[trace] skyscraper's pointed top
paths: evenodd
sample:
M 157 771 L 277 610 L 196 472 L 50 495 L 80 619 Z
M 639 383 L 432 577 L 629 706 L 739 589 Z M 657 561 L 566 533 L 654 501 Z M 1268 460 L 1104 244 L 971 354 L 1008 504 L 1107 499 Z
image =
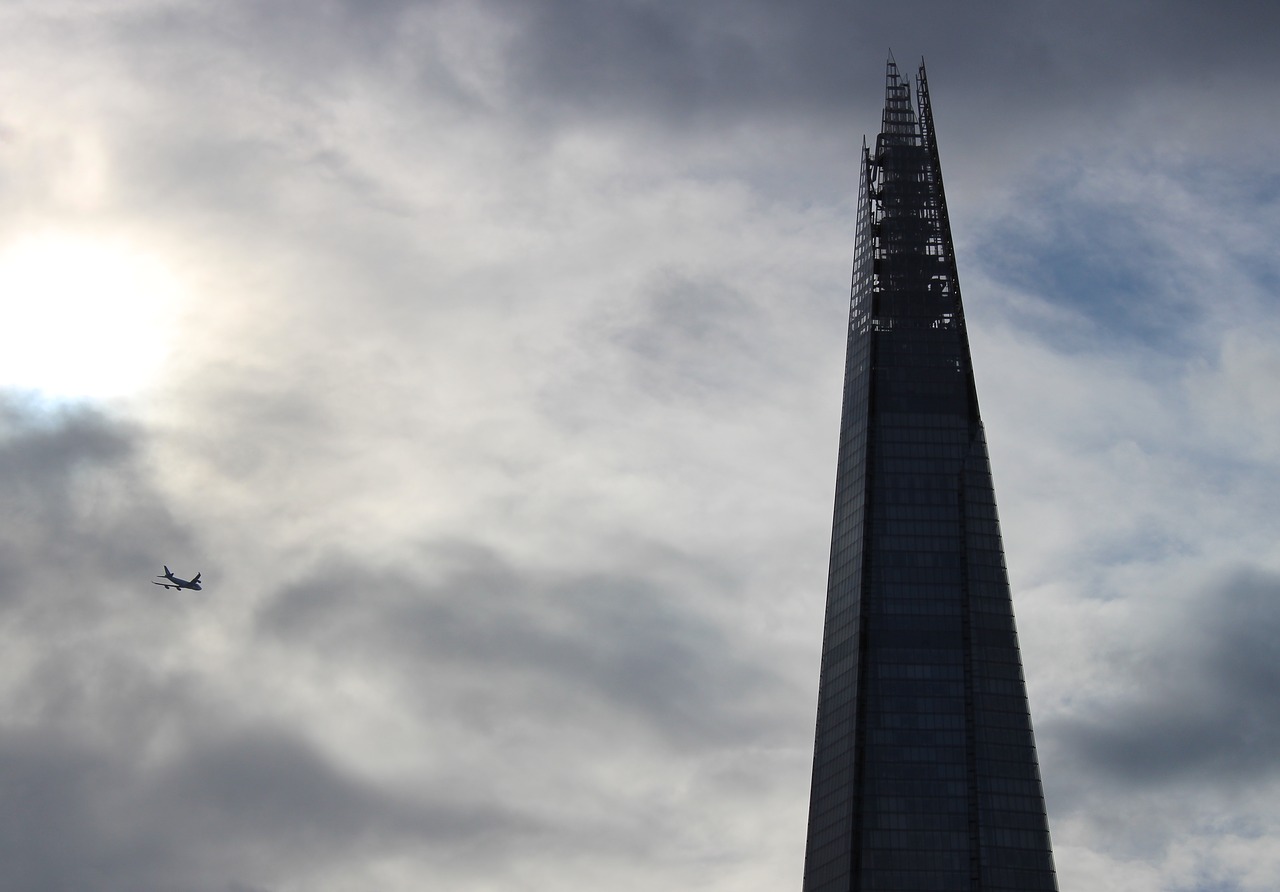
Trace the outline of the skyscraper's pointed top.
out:
M 886 66 L 886 84 L 885 105 L 882 120 L 881 139 L 894 142 L 914 142 L 916 134 L 915 115 L 912 107 L 910 85 L 901 81 L 897 65 L 890 50 Z

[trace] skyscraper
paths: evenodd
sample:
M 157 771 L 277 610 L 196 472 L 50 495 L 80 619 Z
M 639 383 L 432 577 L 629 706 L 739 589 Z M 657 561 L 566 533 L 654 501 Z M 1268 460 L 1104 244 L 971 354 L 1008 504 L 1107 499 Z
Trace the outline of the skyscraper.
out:
M 915 100 L 890 56 L 881 131 L 872 150 L 864 142 L 804 882 L 804 892 L 1039 892 L 1056 890 L 1049 836 L 982 423 L 980 419 L 924 66 L 919 67 Z

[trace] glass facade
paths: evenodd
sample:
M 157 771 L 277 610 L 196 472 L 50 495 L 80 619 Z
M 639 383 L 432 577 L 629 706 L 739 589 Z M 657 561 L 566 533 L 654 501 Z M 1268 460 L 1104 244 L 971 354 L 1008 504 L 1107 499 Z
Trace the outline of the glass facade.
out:
M 908 84 L 889 60 L 882 129 L 872 150 L 864 144 L 804 883 L 805 892 L 1055 892 L 1056 881 L 983 429 L 980 420 L 923 64 L 917 77 L 917 115 Z

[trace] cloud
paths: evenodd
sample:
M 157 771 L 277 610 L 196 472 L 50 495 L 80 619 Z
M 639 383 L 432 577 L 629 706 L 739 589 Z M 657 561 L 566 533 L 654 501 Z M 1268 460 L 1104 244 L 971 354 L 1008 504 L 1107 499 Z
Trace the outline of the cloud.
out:
M 602 574 L 543 579 L 535 572 L 516 569 L 487 549 L 454 545 L 443 548 L 450 573 L 432 584 L 401 572 L 373 572 L 348 562 L 327 562 L 290 586 L 262 612 L 259 622 L 263 631 L 292 644 L 353 660 L 360 666 L 390 661 L 409 701 L 418 677 L 436 680 L 427 688 L 447 688 L 463 678 L 468 692 L 478 684 L 490 689 L 493 708 L 521 712 L 522 704 L 537 703 L 539 710 L 571 724 L 599 719 L 623 723 L 635 733 L 650 734 L 680 748 L 724 746 L 749 739 L 763 744 L 775 730 L 765 706 L 781 693 L 779 681 L 734 648 L 717 627 L 699 615 L 699 591 L 666 585 L 657 566 L 636 577 Z M 436 546 L 426 550 L 424 568 L 440 564 Z M 466 710 L 460 698 L 451 706 Z
M 138 446 L 140 431 L 91 407 L 50 407 L 32 397 L 6 396 L 0 400 L 0 474 L 8 516 L 0 537 L 6 571 L 0 578 L 0 600 L 15 612 L 50 617 L 79 608 L 102 609 L 81 591 L 82 581 L 96 578 L 113 583 L 140 563 L 151 564 L 140 543 L 148 541 L 169 549 L 189 547 L 190 534 L 171 515 L 161 496 L 151 486 Z M 44 589 L 48 598 L 26 602 L 28 592 Z
M 1102 781 L 1144 788 L 1209 781 L 1250 786 L 1267 782 L 1280 768 L 1275 756 L 1280 738 L 1280 716 L 1270 695 L 1280 677 L 1273 655 L 1276 637 L 1280 632 L 1280 577 L 1257 570 L 1226 573 L 1214 587 L 1196 593 L 1189 603 L 1172 603 L 1168 615 L 1146 617 L 1157 626 L 1137 668 L 1123 668 L 1128 659 L 1112 660 L 1112 668 L 1123 673 L 1125 693 L 1112 702 L 1094 703 L 1095 713 L 1066 720 L 1052 732 L 1059 743 L 1089 765 L 1087 772 Z
M 536 824 L 495 804 L 484 805 L 411 798 L 346 775 L 294 735 L 270 729 L 247 729 L 227 736 L 197 739 L 173 759 L 145 760 L 134 750 L 113 751 L 45 733 L 7 733 L 0 737 L 0 754 L 12 802 L 0 838 L 5 857 L 4 888 L 51 889 L 91 884 L 106 889 L 220 890 L 249 878 L 267 878 L 270 885 L 316 878 L 341 865 L 368 863 L 409 846 L 420 852 L 437 851 L 452 859 L 460 849 L 483 847 L 497 857 L 504 839 L 537 834 Z
M 1016 205 L 983 227 L 974 249 L 978 262 L 1003 285 L 1036 298 L 1007 303 L 1004 309 L 1018 314 L 1020 323 L 1064 352 L 1083 350 L 1117 352 L 1140 350 L 1180 359 L 1215 350 L 1223 329 L 1271 314 L 1275 300 L 1273 259 L 1265 247 L 1266 233 L 1274 227 L 1275 203 L 1269 170 L 1244 163 L 1201 174 L 1193 160 L 1177 159 L 1153 166 L 1151 153 L 1127 149 L 1083 164 L 1074 159 L 1025 183 Z

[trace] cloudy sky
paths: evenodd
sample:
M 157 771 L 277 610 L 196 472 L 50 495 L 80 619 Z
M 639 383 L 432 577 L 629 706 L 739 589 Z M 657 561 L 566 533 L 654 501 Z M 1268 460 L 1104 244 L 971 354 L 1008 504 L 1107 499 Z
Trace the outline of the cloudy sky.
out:
M 878 129 L 887 49 L 909 70 L 926 57 L 1062 889 L 1104 892 L 1259 892 L 1280 887 L 1280 429 L 1279 6 L 1231 2 L 909 3 L 620 0 L 0 0 L 0 890 L 182 892 L 799 889 L 802 868 L 860 140 Z M 205 580 L 203 593 L 169 592 L 148 584 L 163 564 Z

